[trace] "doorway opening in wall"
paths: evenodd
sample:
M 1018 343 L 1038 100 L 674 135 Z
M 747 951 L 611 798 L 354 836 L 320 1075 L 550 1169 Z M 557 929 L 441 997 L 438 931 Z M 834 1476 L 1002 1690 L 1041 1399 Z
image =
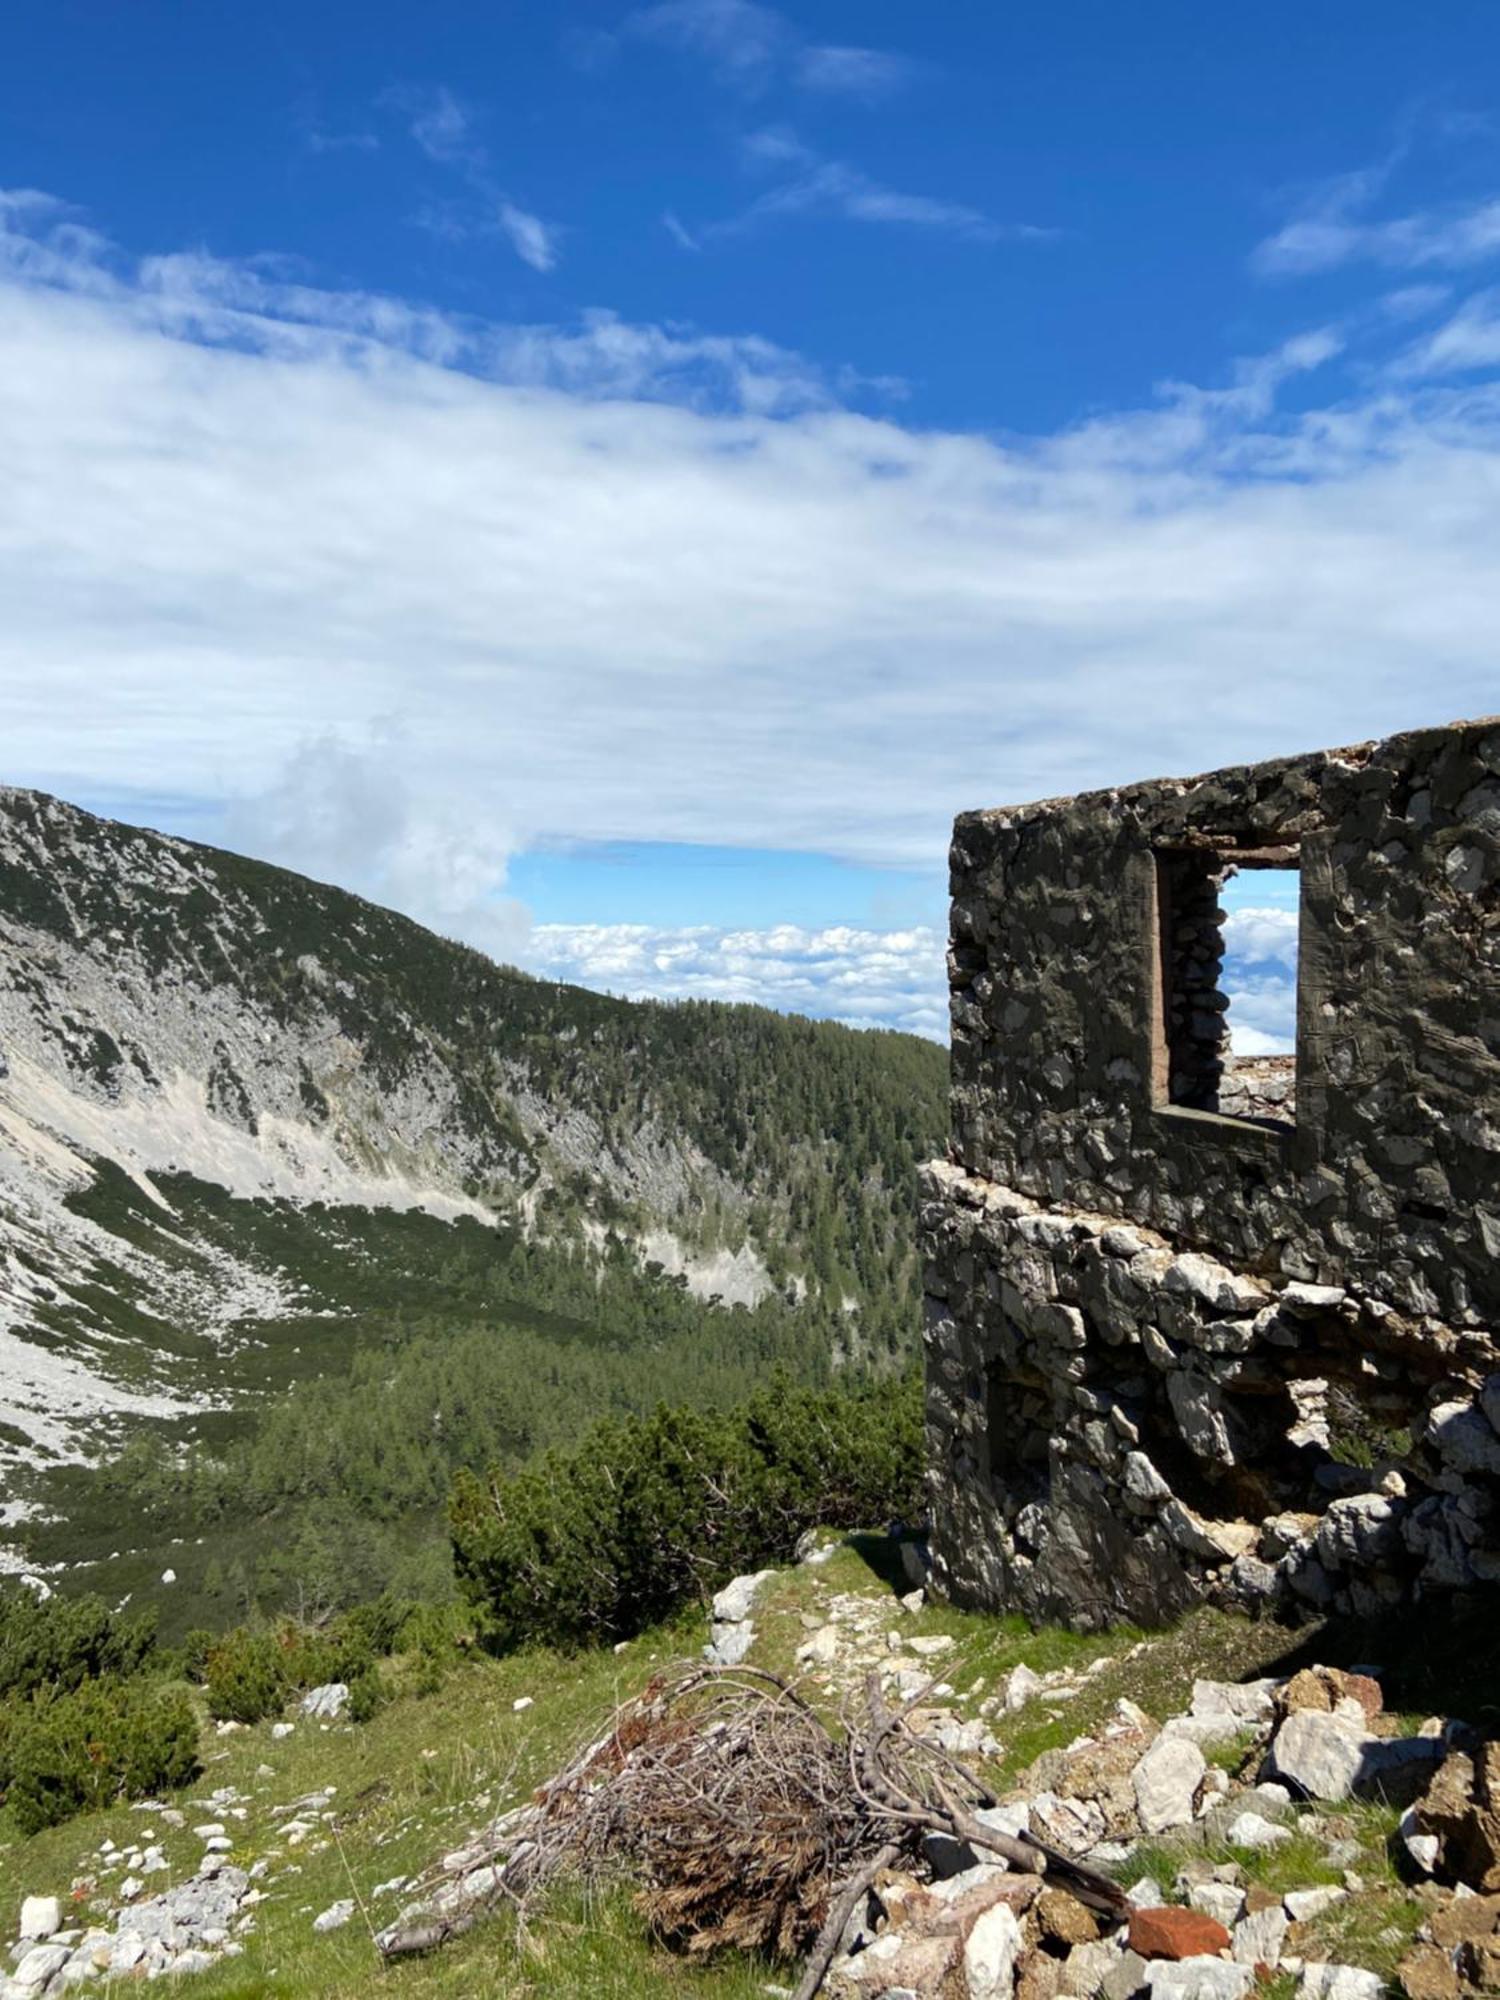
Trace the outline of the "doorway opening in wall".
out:
M 1300 872 L 1296 846 L 1279 846 L 1206 848 L 1160 851 L 1155 858 L 1157 986 L 1155 1097 L 1159 1104 L 1284 1127 L 1296 1123 L 1296 1037 Z

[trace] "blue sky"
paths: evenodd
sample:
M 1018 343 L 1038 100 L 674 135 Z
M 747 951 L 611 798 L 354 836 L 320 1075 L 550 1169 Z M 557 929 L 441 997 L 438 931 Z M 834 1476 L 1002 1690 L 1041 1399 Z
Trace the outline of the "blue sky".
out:
M 943 851 L 954 811 L 1340 741 L 1498 707 L 1493 633 L 1500 628 L 1500 15 L 1487 6 L 1333 8 L 764 6 L 733 0 L 541 7 L 23 4 L 11 10 L 0 106 L 0 678 L 8 722 L 3 777 L 340 880 L 524 964 L 629 991 L 714 992 L 940 1032 Z M 1286 932 L 1238 919 L 1259 1036 L 1286 1022 Z

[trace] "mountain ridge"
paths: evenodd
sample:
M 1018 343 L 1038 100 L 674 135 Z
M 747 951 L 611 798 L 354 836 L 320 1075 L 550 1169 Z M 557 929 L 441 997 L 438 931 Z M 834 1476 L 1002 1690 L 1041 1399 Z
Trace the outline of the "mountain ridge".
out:
M 110 1300 L 129 1294 L 146 1319 L 219 1336 L 307 1307 L 297 1277 L 174 1229 L 170 1176 L 226 1188 L 241 1201 L 426 1212 L 519 1231 L 588 1258 L 625 1245 L 638 1265 L 728 1306 L 811 1294 L 845 1312 L 855 1344 L 864 1318 L 890 1315 L 911 1290 L 912 1167 L 942 1142 L 944 1053 L 915 1039 L 715 1002 L 631 1002 L 532 977 L 338 888 L 245 857 L 90 814 L 46 794 L 0 787 L 0 1369 L 0 1454 L 40 1440 L 43 1458 L 87 1455 L 92 1419 L 113 1407 L 144 1418 L 181 1413 L 162 1370 L 131 1387 L 150 1342 L 125 1332 Z M 110 1162 L 154 1209 L 154 1229 L 118 1232 L 89 1192 Z

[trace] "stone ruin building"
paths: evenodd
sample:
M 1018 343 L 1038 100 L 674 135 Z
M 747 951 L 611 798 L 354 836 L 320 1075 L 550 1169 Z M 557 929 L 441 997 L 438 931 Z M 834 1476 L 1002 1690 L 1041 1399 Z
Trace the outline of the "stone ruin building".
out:
M 936 1580 L 956 1601 L 1084 1623 L 1166 1619 L 1198 1600 L 1369 1613 L 1415 1595 L 1500 1581 L 1500 718 L 1317 754 L 959 817 L 951 853 L 952 1133 L 949 1159 L 927 1169 L 923 1190 L 929 1450 Z M 1236 1065 L 1225 1045 L 1220 887 L 1230 870 L 1297 868 L 1301 903 L 1294 1092 L 1283 1064 Z

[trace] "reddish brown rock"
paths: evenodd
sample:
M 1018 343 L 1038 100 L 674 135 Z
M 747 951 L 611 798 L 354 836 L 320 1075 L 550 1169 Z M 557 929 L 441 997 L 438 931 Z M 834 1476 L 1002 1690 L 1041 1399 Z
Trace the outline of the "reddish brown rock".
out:
M 1038 1926 L 1044 1935 L 1068 1946 L 1095 1941 L 1100 1935 L 1099 1923 L 1091 1911 L 1065 1889 L 1049 1887 L 1043 1890 L 1035 1905 Z
M 1205 1913 L 1178 1906 L 1137 1909 L 1130 1915 L 1127 1944 L 1144 1958 L 1178 1960 L 1197 1955 L 1215 1955 L 1229 1948 L 1230 1936 L 1225 1926 Z
M 1063 1961 L 1036 1948 L 1025 1953 L 1021 1962 L 1015 1988 L 1015 2000 L 1056 2000 L 1062 1989 L 1066 1975 Z
M 1383 1696 L 1379 1684 L 1370 1676 L 1350 1673 L 1338 1668 L 1316 1666 L 1301 1670 L 1290 1679 L 1277 1697 L 1277 1707 L 1282 1717 L 1306 1709 L 1330 1713 L 1342 1699 L 1355 1699 L 1370 1719 L 1379 1715 L 1383 1707 Z
M 1408 2000 L 1457 2000 L 1460 1992 L 1458 1977 L 1449 1953 L 1432 1944 L 1419 1945 L 1402 1961 L 1397 1973 L 1398 1984 Z
M 1488 1938 L 1500 1928 L 1500 1895 L 1454 1897 L 1432 1913 L 1429 1926 L 1434 1943 L 1445 1949 L 1451 1949 L 1465 1942 Z

